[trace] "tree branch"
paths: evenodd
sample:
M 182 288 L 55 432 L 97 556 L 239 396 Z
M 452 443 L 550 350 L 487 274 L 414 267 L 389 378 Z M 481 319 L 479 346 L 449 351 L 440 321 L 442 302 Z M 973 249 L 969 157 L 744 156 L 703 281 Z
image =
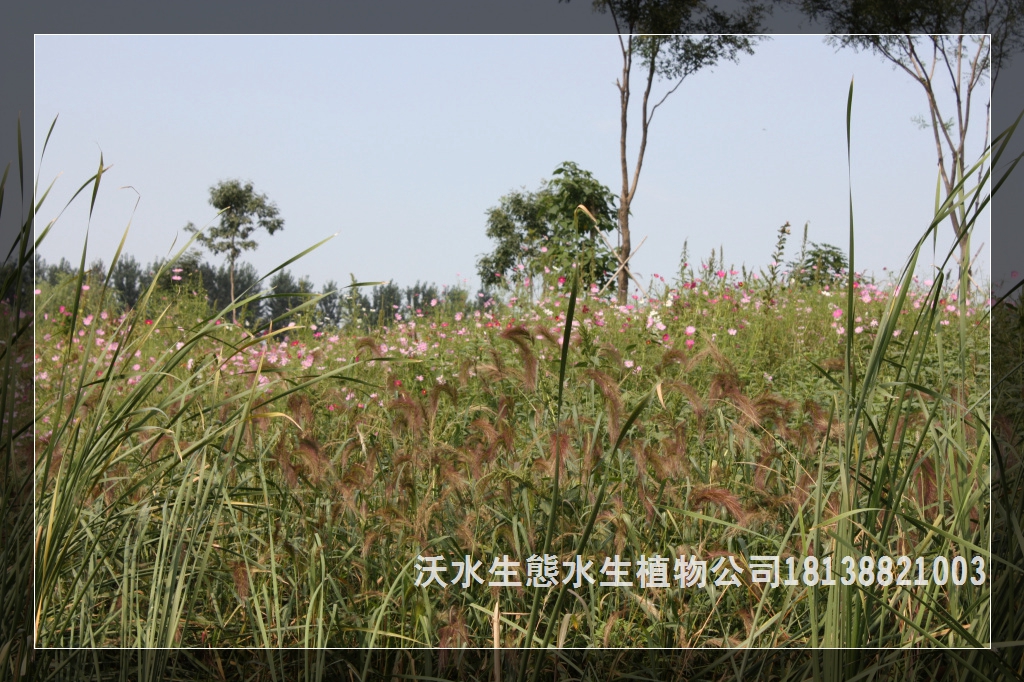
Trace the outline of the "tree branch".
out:
M 638 180 L 644 158 L 649 126 L 649 120 L 648 103 L 650 92 L 652 88 L 655 71 L 655 64 L 658 48 L 657 44 L 650 58 L 650 62 L 642 105 L 642 125 L 640 145 L 632 182 L 628 195 L 628 203 L 632 202 L 638 184 Z

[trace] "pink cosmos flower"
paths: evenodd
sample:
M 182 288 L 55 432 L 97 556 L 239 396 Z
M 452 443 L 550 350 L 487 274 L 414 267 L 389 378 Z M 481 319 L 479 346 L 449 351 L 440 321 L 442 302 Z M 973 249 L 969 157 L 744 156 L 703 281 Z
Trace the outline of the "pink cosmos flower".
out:
M 694 335 L 696 330 L 694 326 L 687 326 L 685 330 L 686 335 Z M 687 345 L 691 345 L 693 344 L 689 344 Z
M 843 315 L 843 313 L 842 309 L 837 308 L 837 309 L 833 311 L 832 315 L 835 320 L 836 320 L 840 319 Z

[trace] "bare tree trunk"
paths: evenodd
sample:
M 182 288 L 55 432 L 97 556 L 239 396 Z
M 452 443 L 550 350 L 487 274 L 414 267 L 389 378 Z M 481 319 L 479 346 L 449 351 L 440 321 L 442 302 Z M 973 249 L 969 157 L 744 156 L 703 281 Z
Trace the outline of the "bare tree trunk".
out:
M 230 294 L 232 306 L 234 304 L 235 298 L 234 281 L 235 263 L 235 259 L 229 259 L 229 272 Z M 237 324 L 236 308 L 232 308 L 232 320 L 233 324 Z
M 622 187 L 618 217 L 621 244 L 619 256 L 620 264 L 630 258 L 631 246 L 629 219 L 629 210 L 636 191 L 645 153 L 648 135 L 649 125 L 655 109 L 680 86 L 682 79 L 653 107 L 649 109 L 649 98 L 656 72 L 657 45 L 651 56 L 647 71 L 645 89 L 643 95 L 641 117 L 641 138 L 636 163 L 631 182 L 629 176 L 626 141 L 627 131 L 628 103 L 630 94 L 629 82 L 634 37 L 630 36 L 627 46 L 623 46 L 623 75 L 619 83 L 621 112 L 620 156 L 622 179 Z M 627 302 L 629 281 L 632 277 L 628 261 L 618 274 L 618 304 L 623 305 Z
M 624 46 L 620 35 L 620 44 L 623 56 L 623 69 L 621 78 L 617 83 L 620 93 L 620 160 L 622 180 L 618 218 L 620 245 L 618 257 L 620 264 L 625 264 L 619 271 L 617 297 L 618 305 L 625 305 L 627 300 L 629 281 L 628 265 L 624 262 L 629 256 L 631 249 L 629 222 L 630 191 L 627 152 L 627 136 L 628 106 L 630 95 L 630 78 L 632 55 L 633 37 L 629 36 Z
M 979 42 L 977 52 L 970 60 L 970 71 L 965 93 L 963 81 L 963 67 L 964 35 L 959 35 L 954 39 L 956 52 L 955 64 L 951 63 L 945 41 L 951 39 L 946 36 L 932 36 L 933 51 L 930 68 L 926 67 L 924 60 L 918 55 L 912 38 L 907 37 L 903 46 L 910 63 L 911 69 L 890 54 L 883 53 L 921 84 L 926 93 L 936 148 L 940 175 L 946 197 L 950 195 L 957 184 L 961 182 L 965 171 L 965 145 L 970 114 L 971 96 L 982 75 L 980 66 L 991 47 L 986 48 L 984 38 Z M 933 88 L 933 79 L 940 56 L 951 79 L 955 101 L 957 130 L 955 139 L 945 127 Z M 970 275 L 970 244 L 965 240 L 959 243 L 960 256 L 959 263 L 960 270 Z M 954 210 L 948 216 L 956 238 L 960 238 L 961 228 L 959 218 Z M 950 165 L 947 170 L 943 142 L 950 152 Z

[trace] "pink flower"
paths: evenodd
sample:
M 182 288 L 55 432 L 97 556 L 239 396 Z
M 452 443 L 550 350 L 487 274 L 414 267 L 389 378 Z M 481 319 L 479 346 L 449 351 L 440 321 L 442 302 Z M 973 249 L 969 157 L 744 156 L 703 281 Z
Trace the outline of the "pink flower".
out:
M 837 308 L 837 309 L 833 311 L 832 315 L 835 320 L 839 320 L 843 315 L 843 313 L 842 309 Z
M 688 335 L 692 335 L 694 334 L 696 330 L 694 326 L 687 326 L 684 332 Z
M 730 336 L 734 336 L 737 334 L 737 330 L 733 328 L 729 328 L 731 329 L 728 329 L 728 333 Z
M 431 300 L 431 306 L 433 307 L 437 305 L 437 300 L 436 298 Z
M 692 339 L 687 339 L 686 342 L 686 347 L 688 348 L 692 348 L 695 344 L 694 340 Z

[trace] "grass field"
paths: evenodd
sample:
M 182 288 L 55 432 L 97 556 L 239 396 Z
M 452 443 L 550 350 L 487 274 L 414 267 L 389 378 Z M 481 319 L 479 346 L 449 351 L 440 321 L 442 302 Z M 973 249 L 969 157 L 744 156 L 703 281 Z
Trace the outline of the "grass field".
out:
M 35 632 L 39 647 L 559 647 L 978 647 L 1015 638 L 1019 611 L 990 620 L 992 583 L 1019 584 L 1015 571 L 994 571 L 989 542 L 993 514 L 1012 515 L 1019 490 L 1019 396 L 1011 391 L 1021 351 L 1012 334 L 995 337 L 996 358 L 990 358 L 990 302 L 964 279 L 914 278 L 917 251 L 902 274 L 882 283 L 848 277 L 813 289 L 698 265 L 676 282 L 655 281 L 649 297 L 621 307 L 577 289 L 572 271 L 539 298 L 459 310 L 443 302 L 422 313 L 404 310 L 373 334 L 300 325 L 256 331 L 230 324 L 230 311 L 209 312 L 191 292 L 152 289 L 133 310 L 119 310 L 102 282 L 81 275 L 58 288 L 36 285 L 34 364 L 28 360 L 26 303 L 12 296 L 8 325 L 6 410 L 5 534 L 33 521 L 25 481 L 32 464 L 24 376 L 35 378 L 35 556 L 4 542 L 9 577 L 3 597 L 13 633 Z M 488 566 L 505 555 L 524 564 L 531 555 L 594 560 L 593 576 L 608 558 L 735 558 L 742 571 L 738 584 L 656 588 L 598 586 L 488 587 Z M 750 556 L 824 560 L 831 556 L 837 580 L 842 558 L 923 557 L 927 585 L 799 584 L 770 588 L 751 579 Z M 482 561 L 483 585 L 416 585 L 429 555 Z M 963 212 L 968 237 L 985 195 L 967 190 L 938 210 L 920 251 L 951 209 Z M 955 556 L 984 559 L 984 581 L 954 580 Z M 9 636 L 0 661 L 33 661 L 36 655 Z M 873 664 L 898 676 L 917 664 L 897 654 Z M 834 676 L 860 669 L 864 660 L 838 657 L 826 666 Z M 1020 557 L 1015 535 L 997 534 L 1005 563 Z M 961 660 L 1012 675 L 1009 665 L 965 652 Z M 324 662 L 306 659 L 301 677 L 321 679 Z M 286 675 L 269 652 L 260 680 Z M 816 664 L 773 674 L 803 678 L 819 674 Z M 933 570 L 940 555 L 952 563 L 942 586 Z M 525 675 L 531 658 L 524 654 L 503 669 Z M 1016 308 L 997 307 L 999 324 L 1013 326 Z M 374 677 L 369 655 L 348 676 Z M 138 679 L 160 674 L 139 659 Z M 990 361 L 1004 380 L 990 389 Z M 1000 496 L 990 500 L 990 472 Z M 36 600 L 23 596 L 34 580 Z
M 501 646 L 523 646 L 534 592 L 549 595 L 540 613 L 550 611 L 556 589 L 416 588 L 413 566 L 418 555 L 520 558 L 553 553 L 560 564 L 581 553 L 601 564 L 606 556 L 837 556 L 834 519 L 843 509 L 875 508 L 874 493 L 899 513 L 855 530 L 854 546 L 895 557 L 967 554 L 987 547 L 988 449 L 976 433 L 987 420 L 988 328 L 983 309 L 956 300 L 956 291 L 911 289 L 886 327 L 896 285 L 856 284 L 852 369 L 860 376 L 881 333 L 895 354 L 920 352 L 913 381 L 922 389 L 881 390 L 877 406 L 890 444 L 865 433 L 860 467 L 874 473 L 871 484 L 844 481 L 843 364 L 844 289 L 785 289 L 769 304 L 757 289 L 724 273 L 624 308 L 556 289 L 533 305 L 502 305 L 471 313 L 411 315 L 369 337 L 293 326 L 263 337 L 171 307 L 118 314 L 102 309 L 102 286 L 84 284 L 77 317 L 67 306 L 41 305 L 36 356 L 37 448 L 48 475 L 38 503 L 45 538 L 40 563 L 90 568 L 42 574 L 40 616 L 48 645 L 273 646 L 490 646 L 498 613 Z M 827 590 L 802 587 L 769 590 L 748 582 L 728 589 L 587 589 L 574 595 L 557 621 L 560 646 L 808 646 L 830 635 L 810 625 L 829 603 Z M 972 644 L 986 639 L 986 586 L 958 590 L 889 589 L 883 598 L 895 610 L 865 629 L 865 643 L 880 646 L 914 643 Z M 926 599 L 940 602 L 967 626 L 960 634 L 923 606 Z M 571 304 L 573 321 L 563 383 L 561 343 Z M 555 460 L 560 460 L 557 514 L 550 515 Z M 587 520 L 599 508 L 585 552 L 577 552 Z M 878 382 L 899 382 L 899 372 L 883 366 Z

